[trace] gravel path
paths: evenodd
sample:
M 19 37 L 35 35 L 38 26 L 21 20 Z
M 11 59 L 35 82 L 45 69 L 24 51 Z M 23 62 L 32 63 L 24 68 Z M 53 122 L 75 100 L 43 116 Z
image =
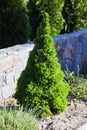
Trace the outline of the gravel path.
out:
M 73 100 L 75 101 L 71 101 L 70 104 L 69 104 L 67 109 L 66 112 L 60 115 L 55 115 L 51 117 L 44 117 L 40 119 L 41 123 L 40 122 L 39 130 L 75 130 L 84 124 L 87 123 L 87 101 L 84 102 L 80 100 Z

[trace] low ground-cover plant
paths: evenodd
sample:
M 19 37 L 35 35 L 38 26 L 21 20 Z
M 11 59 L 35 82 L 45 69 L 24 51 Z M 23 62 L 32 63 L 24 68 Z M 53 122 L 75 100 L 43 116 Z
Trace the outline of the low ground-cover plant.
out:
M 33 111 L 31 110 L 30 110 L 27 112 L 23 112 L 22 109 L 18 110 L 12 110 L 8 111 L 5 109 L 1 110 L 0 111 L 0 130 L 38 130 L 38 122 Z
M 65 110 L 67 106 L 67 97 L 69 89 L 69 85 L 64 81 L 64 74 L 61 69 L 61 67 L 56 56 L 56 52 L 54 48 L 54 45 L 53 40 L 51 36 L 51 32 L 49 22 L 49 17 L 47 13 L 44 13 L 43 15 L 43 19 L 39 28 L 38 27 L 37 36 L 35 40 L 35 46 L 32 52 L 30 53 L 26 68 L 25 69 L 22 73 L 18 81 L 17 87 L 16 89 L 15 98 L 18 99 L 19 103 L 25 107 L 27 103 L 30 108 L 31 106 L 31 105 L 37 110 L 35 111 L 40 111 L 40 115 L 43 116 L 51 115 L 54 113 L 59 113 L 65 111 Z
M 84 78 L 84 75 L 79 74 L 79 71 L 77 75 L 78 76 L 74 76 L 74 73 L 69 71 L 68 68 L 66 72 L 65 70 L 65 78 L 68 83 L 70 86 L 69 97 L 74 98 L 87 99 L 87 79 Z

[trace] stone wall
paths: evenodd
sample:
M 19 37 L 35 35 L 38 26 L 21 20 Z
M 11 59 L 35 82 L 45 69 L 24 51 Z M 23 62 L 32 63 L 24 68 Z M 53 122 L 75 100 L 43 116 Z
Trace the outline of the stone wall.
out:
M 26 65 L 29 54 L 29 53 L 33 48 L 34 45 L 32 44 L 24 44 L 22 45 L 18 45 L 11 47 L 3 49 L 0 50 L 0 100 L 5 99 L 3 98 L 8 98 L 10 96 L 15 92 L 15 88 L 17 83 L 18 77 L 19 79 L 20 74 L 25 67 Z
M 77 73 L 79 68 L 81 72 L 82 70 L 83 65 L 86 69 L 87 65 L 87 29 L 84 29 L 82 30 L 68 34 L 67 34 L 56 36 L 54 38 L 55 47 L 57 52 L 57 56 L 59 60 L 59 61 L 61 64 L 63 70 L 67 69 L 66 68 L 66 65 L 72 73 L 72 70 L 76 76 Z
M 16 88 L 17 81 L 23 69 L 25 68 L 29 54 L 29 53 L 33 48 L 34 46 L 35 45 L 30 43 L 26 43 L 28 44 L 18 45 L 11 47 L 3 49 L 0 50 L 0 100 L 6 98 L 7 98 L 12 95 L 15 91 L 15 86 Z M 54 45 L 56 49 L 59 62 L 60 62 L 63 70 L 66 68 L 66 64 L 71 72 L 72 70 L 76 75 L 77 73 L 78 66 L 79 66 L 81 71 L 83 65 L 87 66 L 87 29 L 85 29 L 77 32 L 73 32 L 73 33 L 56 36 L 54 38 Z

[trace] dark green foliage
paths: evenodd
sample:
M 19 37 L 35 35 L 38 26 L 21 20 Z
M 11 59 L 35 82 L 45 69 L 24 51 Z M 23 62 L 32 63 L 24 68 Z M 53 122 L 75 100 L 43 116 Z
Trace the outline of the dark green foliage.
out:
M 72 0 L 65 0 L 63 9 L 62 13 L 65 20 L 64 27 L 62 31 L 63 33 L 68 32 L 72 32 L 73 29 L 71 28 L 73 28 L 75 23 L 74 23 L 75 21 L 74 20 L 76 19 L 73 19 L 73 15 L 74 9 L 72 4 Z M 73 22 L 73 21 L 74 21 L 74 22 Z
M 65 0 L 64 4 L 63 11 L 62 13 L 65 20 L 64 27 L 62 31 L 62 33 L 71 32 L 76 31 L 74 30 L 78 30 L 82 28 L 87 28 L 87 16 L 86 18 L 87 10 L 87 0 Z
M 64 80 L 64 74 L 61 70 L 61 67 L 56 56 L 56 52 L 55 51 L 52 37 L 50 36 L 51 32 L 49 24 L 49 18 L 47 13 L 46 12 L 43 16 L 43 19 L 37 32 L 37 36 L 35 40 L 35 46 L 32 52 L 30 53 L 27 65 L 25 69 L 22 73 L 17 85 L 18 85 L 16 90 L 15 97 L 16 98 L 18 99 L 19 103 L 25 107 L 26 107 L 26 103 L 30 108 L 31 106 L 34 107 L 38 112 L 40 109 L 40 115 L 42 116 L 51 115 L 52 113 L 56 113 L 63 112 L 66 108 L 67 104 L 67 100 L 66 98 L 69 90 L 69 86 L 68 85 Z
M 36 38 L 36 34 L 37 28 L 38 28 L 40 23 L 42 19 L 40 11 L 39 7 L 40 8 L 38 5 L 37 7 L 36 0 L 29 0 L 28 4 L 27 8 L 28 6 L 29 12 L 29 16 L 30 20 L 29 21 L 31 28 L 30 37 L 29 35 L 30 39 L 30 40 L 34 40 L 35 36 Z
M 0 0 L 0 48 L 2 48 L 10 46 L 17 44 L 19 44 L 27 42 L 29 38 L 29 24 L 28 11 L 26 5 L 23 1 L 24 0 Z
M 46 11 L 49 15 L 50 17 L 49 18 L 51 29 L 51 34 L 52 36 L 57 35 L 58 35 L 63 27 L 64 20 L 63 19 L 62 14 L 63 0 L 29 0 L 28 4 L 29 12 L 30 22 L 31 28 L 30 39 L 33 40 L 35 39 L 36 35 L 37 29 L 39 26 L 42 20 L 42 18 L 40 14 L 44 11 Z

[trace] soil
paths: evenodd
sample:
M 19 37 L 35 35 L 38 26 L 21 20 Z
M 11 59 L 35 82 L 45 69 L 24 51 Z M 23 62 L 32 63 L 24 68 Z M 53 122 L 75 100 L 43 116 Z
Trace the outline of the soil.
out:
M 40 122 L 39 130 L 75 130 L 80 127 L 86 123 L 87 123 L 87 101 L 77 100 L 75 99 L 70 101 L 68 106 L 66 112 L 60 115 L 56 115 L 49 117 L 44 117 L 40 119 L 41 123 Z

